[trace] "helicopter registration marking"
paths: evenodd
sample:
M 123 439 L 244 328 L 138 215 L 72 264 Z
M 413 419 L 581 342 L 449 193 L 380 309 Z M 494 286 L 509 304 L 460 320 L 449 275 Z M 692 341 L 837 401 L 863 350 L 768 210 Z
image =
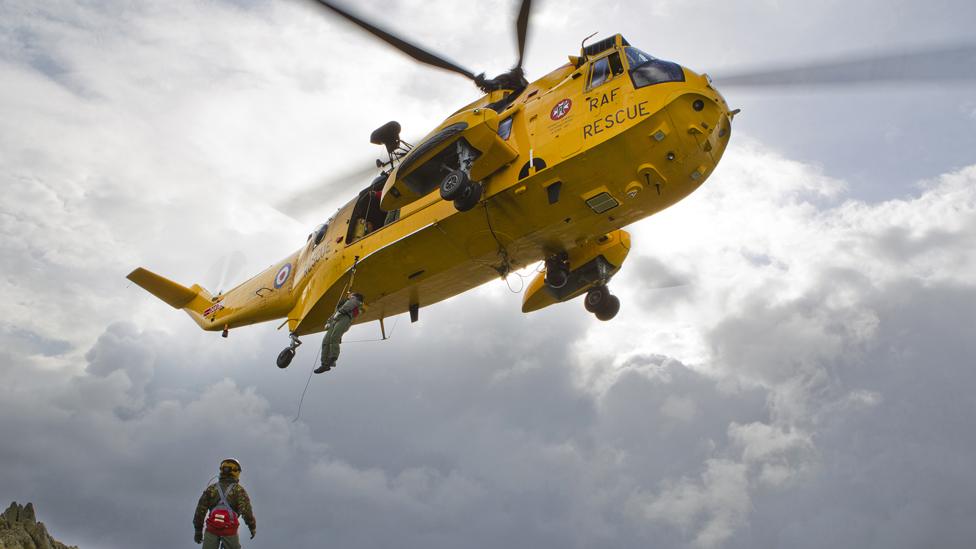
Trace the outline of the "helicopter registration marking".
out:
M 619 109 L 615 112 L 596 119 L 583 127 L 583 138 L 586 139 L 594 136 L 617 125 L 623 124 L 627 121 L 645 117 L 650 115 L 646 107 L 648 101 L 643 101 L 638 104 Z
M 311 270 L 329 251 L 329 247 L 327 242 L 323 241 L 320 245 L 315 246 L 310 256 L 304 262 L 299 264 L 299 270 L 295 277 L 296 283 L 304 279 L 304 278 Z
M 586 99 L 588 103 L 589 111 L 590 112 L 603 106 L 611 103 L 616 102 L 618 91 L 619 93 L 620 87 L 612 89 L 609 93 L 602 94 L 601 97 L 587 97 Z

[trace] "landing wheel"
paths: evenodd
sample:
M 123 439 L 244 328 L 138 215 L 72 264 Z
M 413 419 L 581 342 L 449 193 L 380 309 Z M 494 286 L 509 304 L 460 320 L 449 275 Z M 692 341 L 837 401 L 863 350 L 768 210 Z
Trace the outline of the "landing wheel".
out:
M 459 192 L 454 201 L 455 208 L 462 212 L 470 210 L 478 204 L 482 194 L 482 186 L 480 182 L 473 182 L 469 181 L 467 185 Z
M 563 287 L 567 284 L 569 277 L 569 271 L 563 267 L 559 266 L 551 270 L 548 268 L 546 269 L 545 280 L 546 285 L 554 289 L 559 289 Z
M 470 185 L 470 181 L 467 175 L 463 172 L 459 170 L 453 170 L 444 178 L 440 184 L 440 196 L 445 200 L 453 200 L 457 199 L 464 189 Z
M 547 258 L 545 262 L 545 276 L 544 280 L 547 286 L 553 289 L 558 289 L 562 288 L 568 283 L 570 274 L 567 256 L 564 252 Z
M 290 364 L 296 353 L 295 349 L 291 347 L 287 347 L 279 353 L 278 357 L 276 362 L 278 367 L 282 369 L 287 368 Z
M 595 312 L 595 316 L 602 321 L 608 321 L 615 317 L 619 311 L 620 307 L 620 302 L 618 297 L 610 295 L 602 307 Z
M 604 307 L 609 298 L 613 297 L 610 293 L 608 288 L 604 285 L 598 285 L 589 290 L 584 300 L 584 306 L 587 311 L 592 313 L 596 313 Z

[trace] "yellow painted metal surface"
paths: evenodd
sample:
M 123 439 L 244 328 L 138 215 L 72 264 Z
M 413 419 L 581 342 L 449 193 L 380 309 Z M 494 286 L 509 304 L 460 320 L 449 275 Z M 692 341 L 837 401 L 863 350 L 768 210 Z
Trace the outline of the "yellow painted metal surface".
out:
M 611 276 L 619 271 L 630 249 L 630 235 L 626 231 L 617 230 L 598 238 L 581 242 L 579 246 L 567 250 L 569 267 L 571 272 L 601 256 L 612 266 L 607 275 Z M 584 293 L 591 285 L 583 286 L 561 299 L 550 289 L 544 283 L 546 272 L 542 271 L 536 274 L 525 289 L 523 296 L 522 312 L 526 313 L 538 310 L 556 303 L 570 300 Z
M 458 212 L 451 202 L 440 200 L 436 181 L 430 192 L 419 197 L 404 186 L 398 199 L 389 191 L 407 176 L 395 170 L 387 181 L 380 204 L 385 211 L 400 208 L 398 219 L 354 241 L 346 242 L 355 197 L 331 221 L 328 232 L 317 246 L 311 239 L 305 246 L 229 292 L 214 298 L 197 285 L 187 289 L 173 282 L 163 283 L 137 270 L 128 276 L 171 305 L 190 299 L 184 309 L 206 330 L 222 330 L 270 320 L 286 319 L 289 330 L 299 335 L 320 331 L 348 286 L 365 295 L 369 307 L 355 322 L 365 322 L 403 313 L 412 305 L 424 307 L 466 291 L 514 269 L 535 263 L 554 253 L 590 253 L 593 243 L 608 234 L 625 239 L 618 229 L 660 211 L 689 195 L 713 173 L 731 134 L 729 107 L 707 78 L 684 68 L 685 80 L 635 88 L 626 71 L 595 87 L 588 83 L 590 66 L 604 56 L 622 52 L 617 48 L 559 68 L 530 84 L 515 101 L 498 112 L 485 107 L 501 98 L 496 92 L 460 109 L 428 135 L 461 121 L 468 127 L 458 135 L 483 152 L 471 169 L 486 189 L 480 203 L 470 211 Z M 509 139 L 497 136 L 499 121 L 512 117 Z M 617 204 L 599 213 L 586 201 L 600 194 L 602 203 Z M 455 141 L 450 140 L 422 155 L 429 159 Z M 421 167 L 426 158 L 419 158 L 410 169 Z M 525 303 L 536 299 L 531 286 Z M 625 255 L 619 241 L 614 253 Z

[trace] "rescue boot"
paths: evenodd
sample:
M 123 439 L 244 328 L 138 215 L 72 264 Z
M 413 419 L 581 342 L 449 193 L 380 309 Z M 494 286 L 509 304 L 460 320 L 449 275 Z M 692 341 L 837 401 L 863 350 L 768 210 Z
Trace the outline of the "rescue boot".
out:
M 326 372 L 332 369 L 336 362 L 332 361 L 330 362 L 323 362 L 320 367 L 319 367 L 314 370 L 314 373 L 318 374 Z

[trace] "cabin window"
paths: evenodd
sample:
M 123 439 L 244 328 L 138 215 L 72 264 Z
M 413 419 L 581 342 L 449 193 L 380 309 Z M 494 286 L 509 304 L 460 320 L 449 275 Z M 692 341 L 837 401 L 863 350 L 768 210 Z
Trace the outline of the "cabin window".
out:
M 593 89 L 602 85 L 614 78 L 623 74 L 624 69 L 619 52 L 614 52 L 607 56 L 592 62 L 591 67 L 589 84 L 587 89 Z
M 345 240 L 348 245 L 384 226 L 387 222 L 387 212 L 380 208 L 380 202 L 381 192 L 372 188 L 368 188 L 361 192 L 352 210 L 347 234 Z
M 608 59 L 605 57 L 595 61 L 591 64 L 590 79 L 588 89 L 593 89 L 603 84 L 611 78 L 610 68 Z
M 625 50 L 632 80 L 635 88 L 639 88 L 655 84 L 667 82 L 678 82 L 685 81 L 685 75 L 680 65 L 669 61 L 658 59 L 634 47 L 627 47 Z
M 511 116 L 503 120 L 499 125 L 497 134 L 503 139 L 506 140 L 510 137 L 512 126 L 513 120 Z
M 624 71 L 619 52 L 615 52 L 610 55 L 607 58 L 609 62 L 612 77 L 614 77 L 622 75 Z

